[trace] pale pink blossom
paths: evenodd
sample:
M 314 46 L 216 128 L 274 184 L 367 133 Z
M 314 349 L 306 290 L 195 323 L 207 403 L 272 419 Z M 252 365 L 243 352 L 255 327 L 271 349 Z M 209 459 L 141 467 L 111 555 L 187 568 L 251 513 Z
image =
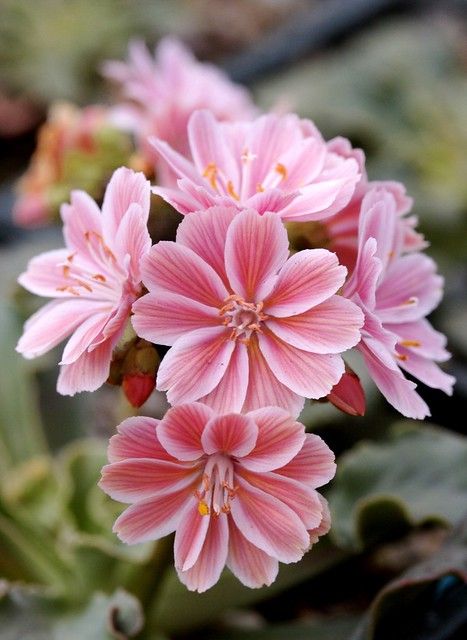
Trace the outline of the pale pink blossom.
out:
M 120 84 L 123 95 L 127 102 L 114 110 L 114 121 L 133 131 L 148 162 L 156 164 L 158 184 L 175 184 L 175 176 L 147 141 L 147 137 L 153 135 L 163 139 L 184 156 L 189 156 L 187 129 L 188 120 L 195 110 L 205 108 L 210 110 L 220 121 L 235 121 L 253 118 L 257 112 L 246 89 L 233 83 L 221 70 L 211 64 L 198 62 L 187 48 L 174 37 L 165 37 L 159 43 L 153 58 L 142 41 L 133 41 L 129 46 L 128 62 L 108 61 L 104 66 L 105 75 Z
M 171 408 L 161 421 L 144 417 L 130 418 L 118 426 L 118 434 L 111 438 L 108 452 L 109 464 L 102 469 L 101 488 L 113 498 L 130 505 L 115 522 L 114 529 L 122 541 L 131 544 L 158 539 L 175 531 L 174 553 L 176 570 L 180 579 L 190 590 L 205 591 L 217 582 L 225 565 L 248 587 L 255 588 L 272 584 L 278 572 L 278 562 L 291 563 L 299 561 L 314 542 L 329 530 L 330 520 L 326 500 L 315 490 L 329 481 L 335 474 L 334 454 L 318 436 L 306 433 L 303 424 L 294 421 L 285 409 L 269 406 L 242 415 L 233 413 L 220 415 L 204 404 L 192 403 Z
M 412 208 L 413 200 L 407 195 L 404 185 L 395 181 L 369 181 L 365 168 L 365 157 L 362 149 L 353 149 L 347 139 L 339 137 L 328 142 L 328 149 L 344 158 L 353 158 L 357 161 L 361 174 L 360 180 L 349 203 L 337 213 L 323 221 L 328 239 L 328 248 L 336 253 L 340 262 L 352 272 L 356 263 L 359 243 L 358 238 L 360 212 L 363 198 L 371 190 L 375 188 L 383 188 L 392 193 L 396 204 L 397 220 L 397 225 L 403 238 L 403 252 L 419 251 L 427 246 L 423 236 L 415 229 L 418 223 L 418 218 L 414 215 L 407 215 Z
M 202 400 L 221 412 L 247 410 L 273 404 L 287 408 L 297 416 L 303 405 L 303 398 L 319 398 L 327 395 L 343 374 L 344 364 L 340 353 L 359 342 L 363 315 L 357 306 L 336 293 L 344 283 L 347 270 L 338 264 L 335 254 L 323 249 L 301 251 L 288 259 L 288 237 L 280 218 L 272 213 L 261 215 L 251 209 L 239 212 L 234 208 L 215 207 L 185 218 L 179 227 L 176 242 L 159 242 L 142 261 L 143 281 L 149 293 L 135 303 L 132 321 L 137 334 L 155 343 L 172 346 L 158 368 L 157 389 L 167 391 L 170 404 Z
M 214 205 L 231 205 L 238 209 L 251 208 L 262 214 L 269 211 L 277 213 L 285 220 L 305 221 L 318 220 L 331 216 L 348 204 L 360 176 L 358 165 L 354 158 L 345 158 L 329 149 L 319 132 L 311 121 L 301 120 L 294 114 L 282 115 L 266 114 L 251 122 L 235 123 L 220 123 L 209 111 L 198 111 L 193 114 L 188 124 L 188 137 L 193 161 L 189 161 L 163 140 L 153 139 L 154 146 L 179 177 L 177 189 L 154 187 L 153 191 L 161 196 L 183 214 L 205 209 Z
M 140 259 L 150 248 L 151 242 L 147 228 L 150 196 L 150 185 L 143 175 L 121 167 L 113 175 L 107 187 L 101 211 L 93 200 L 83 191 L 72 191 L 71 204 L 62 205 L 61 213 L 64 224 L 65 248 L 46 252 L 32 259 L 26 272 L 19 277 L 19 282 L 32 293 L 54 299 L 36 313 L 26 322 L 24 332 L 17 345 L 17 350 L 29 359 L 45 353 L 72 334 L 63 352 L 57 388 L 60 393 L 72 395 L 78 391 L 93 391 L 103 384 L 108 377 L 112 351 L 122 334 L 130 315 L 132 304 L 141 292 Z
M 344 295 L 360 305 L 365 314 L 365 322 L 362 332 L 362 339 L 357 348 L 362 355 L 371 377 L 388 401 L 405 416 L 413 418 L 423 418 L 430 414 L 428 407 L 416 391 L 416 384 L 406 379 L 402 369 L 427 385 L 451 395 L 454 378 L 441 370 L 435 363 L 447 360 L 450 354 L 445 350 L 446 337 L 435 330 L 425 318 L 440 302 L 442 295 L 443 279 L 436 271 L 436 263 L 423 253 L 404 253 L 405 246 L 403 229 L 399 223 L 398 204 L 393 192 L 383 187 L 378 187 L 369 191 L 363 199 L 360 212 L 358 258 L 354 272 L 344 288 Z

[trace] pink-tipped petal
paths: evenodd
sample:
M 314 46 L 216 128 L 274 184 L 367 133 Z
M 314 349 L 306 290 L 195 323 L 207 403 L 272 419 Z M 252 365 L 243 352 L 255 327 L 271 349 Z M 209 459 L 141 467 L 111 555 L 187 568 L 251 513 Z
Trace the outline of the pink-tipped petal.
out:
M 452 395 L 455 382 L 455 378 L 441 370 L 439 366 L 431 360 L 418 355 L 411 350 L 403 348 L 398 348 L 398 352 L 404 359 L 400 361 L 400 367 L 431 388 L 440 389 L 448 395 Z
M 256 423 L 258 430 L 258 435 L 255 446 L 248 458 L 241 462 L 245 468 L 257 472 L 265 472 L 281 467 L 290 461 L 301 449 L 305 440 L 305 432 L 302 424 L 294 421 L 287 410 L 272 406 L 251 411 L 246 415 Z
M 153 246 L 149 253 L 142 259 L 142 275 L 144 283 L 150 291 L 156 293 L 160 291 L 174 293 L 192 299 L 205 305 L 218 308 L 224 299 L 229 295 L 217 273 L 192 250 L 176 243 L 163 241 Z
M 334 353 L 340 353 L 356 345 L 360 339 L 360 329 L 365 321 L 362 311 L 352 302 L 340 296 L 332 296 L 331 298 L 307 311 L 301 314 L 289 317 L 269 318 L 266 323 L 270 330 L 285 342 L 299 349 L 321 354 Z
M 228 366 L 218 385 L 208 394 L 199 400 L 208 405 L 221 415 L 232 411 L 240 412 L 244 404 L 248 387 L 249 377 L 248 353 L 246 345 L 237 341 Z
M 212 418 L 207 424 L 201 437 L 202 446 L 206 454 L 221 453 L 238 458 L 246 456 L 251 452 L 256 443 L 258 435 L 258 427 L 250 416 L 244 416 L 237 414 L 228 414 L 221 416 Z
M 105 238 L 110 239 L 114 238 L 124 217 L 131 205 L 135 205 L 139 207 L 141 219 L 145 225 L 148 219 L 150 203 L 150 183 L 145 177 L 143 173 L 137 173 L 132 170 L 125 167 L 121 167 L 114 172 L 107 186 L 103 201 L 102 210 L 103 227 Z
M 194 565 L 186 571 L 182 571 L 178 570 L 178 576 L 182 583 L 186 585 L 189 590 L 196 591 L 202 593 L 214 585 L 219 579 L 226 562 L 228 550 L 229 533 L 227 519 L 223 517 L 209 517 L 209 526 L 202 549 Z
M 139 416 L 129 418 L 125 420 L 117 426 L 117 433 L 110 438 L 107 454 L 110 463 L 117 462 L 123 460 L 137 458 L 151 458 L 159 460 L 163 460 L 174 461 L 175 459 L 167 453 L 160 443 L 156 435 L 156 430 L 159 420 L 148 417 Z
M 151 246 L 151 239 L 147 227 L 147 217 L 139 204 L 134 203 L 129 205 L 128 209 L 120 222 L 114 241 L 117 254 L 122 261 L 129 258 L 129 269 L 132 280 L 137 283 L 141 280 L 140 265 L 142 257 L 147 254 Z
M 319 525 L 309 531 L 310 539 L 310 545 L 314 544 L 318 542 L 319 538 L 327 534 L 331 527 L 331 516 L 327 500 L 319 494 L 317 494 L 322 506 L 322 519 Z
M 74 332 L 70 338 L 64 349 L 59 365 L 67 365 L 71 364 L 84 354 L 93 343 L 96 338 L 101 335 L 102 330 L 105 326 L 108 320 L 108 310 L 103 312 L 93 314 L 81 323 Z
M 176 532 L 174 544 L 174 553 L 175 567 L 177 571 L 186 571 L 194 565 L 198 558 L 205 542 L 211 518 L 208 516 L 202 516 L 198 510 L 198 503 L 194 498 L 187 506 Z
M 57 385 L 57 391 L 63 395 L 73 395 L 78 392 L 83 391 L 94 391 L 100 387 L 107 379 L 109 375 L 111 357 L 113 346 L 111 341 L 107 340 L 91 351 L 84 352 L 78 359 L 71 364 L 61 365 Z
M 235 347 L 234 341 L 230 340 L 229 336 L 224 327 L 201 329 L 187 333 L 177 340 L 161 362 L 157 376 L 157 390 L 167 391 L 168 401 L 172 404 L 195 401 L 211 392 L 221 380 L 229 364 L 232 353 Z
M 63 289 L 70 284 L 69 280 L 66 278 L 63 266 L 67 264 L 67 257 L 71 255 L 69 249 L 61 249 L 45 252 L 33 258 L 29 261 L 27 271 L 23 273 L 19 276 L 18 281 L 25 289 L 37 295 L 49 297 L 69 297 L 71 294 Z
M 272 584 L 276 578 L 278 573 L 278 561 L 261 550 L 247 540 L 232 520 L 229 522 L 229 551 L 227 561 L 227 565 L 234 575 L 246 586 L 250 588 L 258 588 Z
M 296 457 L 275 472 L 306 484 L 315 489 L 327 483 L 334 477 L 336 470 L 335 457 L 332 451 L 320 437 L 314 434 L 306 434 L 304 443 L 302 448 Z
M 188 332 L 207 327 L 219 326 L 220 322 L 218 310 L 178 294 L 161 291 L 156 293 L 150 293 L 138 299 L 133 305 L 132 323 L 137 335 L 157 344 L 170 346 L 178 339 Z
M 234 522 L 248 540 L 266 553 L 285 563 L 297 562 L 303 555 L 308 546 L 309 538 L 305 526 L 297 514 L 280 500 L 248 483 L 242 477 L 236 477 L 238 488 L 235 498 L 231 504 L 231 512 Z
M 335 384 L 339 381 L 345 370 L 343 359 L 338 355 L 332 354 L 318 354 L 306 352 L 287 344 L 268 331 L 259 336 L 259 345 L 271 370 L 280 382 L 296 393 L 307 398 L 317 399 L 327 395 Z
M 255 211 L 244 211 L 236 216 L 228 229 L 225 250 L 226 269 L 229 281 L 234 292 L 240 295 L 247 301 L 252 302 L 261 301 L 270 291 L 274 283 L 278 270 L 284 265 L 288 255 L 288 244 L 287 233 L 280 220 L 275 214 L 258 215 Z
M 398 342 L 401 346 L 410 348 L 415 351 L 416 355 L 432 359 L 439 362 L 444 362 L 450 358 L 450 354 L 446 349 L 447 339 L 445 335 L 435 330 L 425 318 L 417 321 L 409 323 L 400 323 L 394 324 L 386 323 L 386 329 L 398 336 Z
M 102 218 L 100 210 L 94 200 L 86 193 L 82 191 L 71 191 L 71 204 L 63 204 L 61 208 L 61 215 L 64 225 L 63 231 L 66 243 L 71 252 L 76 251 L 84 258 L 93 261 L 90 251 L 89 238 L 93 235 L 102 237 Z
M 265 301 L 264 309 L 266 313 L 281 317 L 286 317 L 300 314 L 323 302 L 337 291 L 344 282 L 346 274 L 346 268 L 338 264 L 336 255 L 324 249 L 314 249 L 299 251 L 289 259 L 281 270 L 273 290 Z
M 200 403 L 192 403 L 172 407 L 165 415 L 163 420 L 158 423 L 157 430 L 157 435 L 162 445 L 169 454 L 182 461 L 190 461 L 198 459 L 204 453 L 201 441 L 201 436 L 208 422 L 213 417 L 213 411 L 208 407 Z

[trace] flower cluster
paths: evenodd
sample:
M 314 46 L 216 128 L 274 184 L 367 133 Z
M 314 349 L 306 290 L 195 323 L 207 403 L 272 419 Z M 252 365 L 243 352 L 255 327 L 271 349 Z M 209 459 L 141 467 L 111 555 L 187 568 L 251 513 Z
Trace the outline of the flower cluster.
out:
M 17 348 L 26 358 L 41 355 L 71 335 L 61 358 L 58 391 L 65 394 L 98 389 L 106 380 L 121 385 L 132 403 L 141 406 L 154 387 L 166 393 L 172 407 L 161 421 L 140 416 L 123 421 L 109 445 L 109 464 L 103 470 L 101 488 L 114 498 L 130 505 L 115 522 L 115 531 L 127 544 L 153 540 L 175 531 L 175 565 L 180 578 L 189 588 L 203 591 L 216 583 L 225 564 L 248 587 L 272 583 L 280 562 L 296 562 L 330 526 L 327 503 L 315 490 L 334 476 L 334 456 L 323 441 L 296 421 L 306 399 L 326 399 L 350 414 L 363 414 L 366 401 L 357 375 L 343 359 L 352 347 L 361 354 L 363 365 L 386 399 L 405 416 L 423 419 L 430 411 L 405 373 L 431 387 L 451 393 L 454 380 L 436 365 L 448 358 L 444 338 L 425 319 L 441 300 L 443 282 L 432 259 L 424 254 L 425 243 L 410 212 L 411 201 L 400 183 L 368 181 L 363 153 L 341 138 L 326 142 L 312 122 L 293 115 L 258 115 L 247 95 L 217 71 L 198 63 L 174 41 L 166 40 L 160 44 L 155 63 L 138 42 L 131 47 L 129 64 L 109 62 L 105 72 L 121 83 L 128 102 L 122 107 L 156 166 L 157 184 L 151 186 L 143 174 L 123 167 L 113 173 L 100 208 L 85 192 L 75 191 L 61 210 L 66 248 L 35 257 L 19 280 L 26 289 L 53 300 L 28 320 Z M 148 228 L 151 189 L 184 216 L 174 238 L 152 243 Z M 166 353 L 158 365 L 157 348 Z

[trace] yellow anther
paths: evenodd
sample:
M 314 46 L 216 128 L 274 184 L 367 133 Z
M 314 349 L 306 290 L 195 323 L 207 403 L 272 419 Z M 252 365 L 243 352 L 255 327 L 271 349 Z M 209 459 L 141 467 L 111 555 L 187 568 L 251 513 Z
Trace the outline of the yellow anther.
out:
M 198 511 L 201 516 L 205 516 L 210 514 L 210 509 L 206 502 L 204 500 L 200 500 L 198 504 Z
M 100 274 L 96 274 L 92 276 L 93 279 L 100 282 L 106 282 L 106 279 L 104 275 Z
M 287 177 L 287 170 L 285 166 L 281 163 L 277 163 L 275 169 L 276 172 L 280 174 L 283 180 L 285 180 Z
M 400 354 L 396 353 L 395 356 L 398 359 L 403 362 L 408 360 L 408 356 L 404 354 Z
M 229 180 L 227 184 L 227 191 L 230 196 L 236 200 L 239 201 L 239 196 L 234 189 L 234 187 L 232 181 Z
M 217 185 L 216 181 L 217 177 L 217 172 L 218 170 L 216 164 L 211 162 L 206 167 L 203 173 L 203 177 L 207 178 L 209 180 L 210 184 L 214 190 L 217 190 Z
M 63 268 L 63 274 L 65 278 L 68 278 L 71 270 L 69 265 L 64 265 Z
M 421 342 L 417 340 L 404 340 L 399 343 L 399 344 L 404 347 L 419 347 L 421 346 Z
M 256 190 L 259 194 L 260 193 L 264 192 L 265 189 L 264 188 L 262 185 L 263 184 L 258 183 L 256 186 Z

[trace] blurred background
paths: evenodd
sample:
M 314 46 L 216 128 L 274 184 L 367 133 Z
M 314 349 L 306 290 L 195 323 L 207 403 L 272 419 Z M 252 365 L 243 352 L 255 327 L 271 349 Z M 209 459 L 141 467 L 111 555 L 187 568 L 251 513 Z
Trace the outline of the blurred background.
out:
M 467 6 L 466 0 L 135 0 L 0 0 L 0 481 L 0 639 L 5 640 L 106 640 L 110 638 L 256 640 L 289 638 L 293 640 L 406 640 L 464 640 L 467 636 L 467 444 L 466 436 L 467 354 Z M 23 322 L 42 303 L 19 288 L 15 281 L 31 256 L 62 245 L 61 229 L 53 223 L 37 229 L 22 229 L 11 220 L 18 180 L 27 168 L 49 109 L 58 103 L 111 105 L 116 96 L 99 71 L 105 59 L 125 59 L 129 40 L 142 37 L 151 48 L 167 33 L 179 36 L 199 59 L 217 63 L 236 81 L 248 86 L 261 110 L 280 105 L 314 121 L 327 139 L 340 134 L 365 151 L 369 178 L 402 180 L 415 201 L 414 210 L 446 282 L 445 299 L 432 318 L 436 328 L 446 333 L 453 357 L 445 369 L 458 379 L 453 398 L 420 385 L 420 392 L 432 409 L 431 425 L 402 420 L 366 381 L 367 413 L 363 418 L 348 417 L 326 403 L 307 406 L 302 418 L 310 429 L 319 433 L 340 457 L 338 475 L 328 491 L 334 530 L 299 565 L 283 567 L 277 582 L 269 588 L 251 592 L 226 574 L 219 585 L 203 596 L 188 594 L 171 573 L 151 584 L 151 546 L 123 547 L 110 531 L 118 509 L 96 486 L 108 438 L 126 410 L 116 387 L 106 386 L 97 392 L 69 398 L 56 394 L 58 350 L 34 361 L 24 361 L 14 350 Z M 103 141 L 99 163 L 109 172 L 129 157 L 124 137 Z M 154 393 L 141 412 L 159 417 L 166 410 L 163 398 Z M 73 184 L 66 183 L 54 194 L 55 206 L 66 200 Z M 93 174 L 79 177 L 93 185 Z

